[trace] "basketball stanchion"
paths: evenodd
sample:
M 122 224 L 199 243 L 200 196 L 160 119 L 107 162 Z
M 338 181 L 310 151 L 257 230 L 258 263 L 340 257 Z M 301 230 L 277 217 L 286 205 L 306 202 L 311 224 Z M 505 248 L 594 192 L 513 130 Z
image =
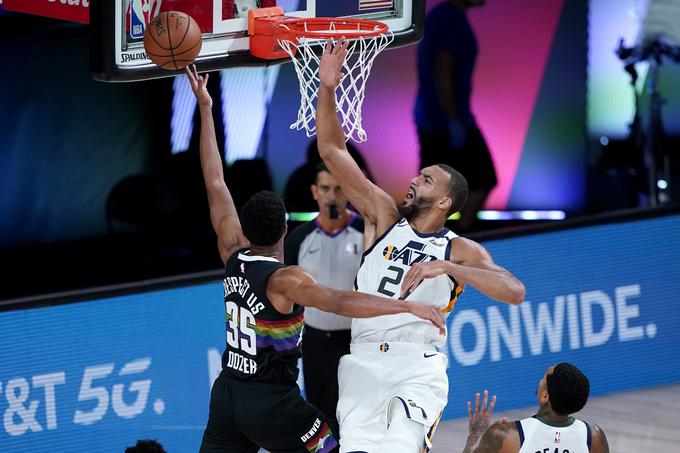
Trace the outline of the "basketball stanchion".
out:
M 250 53 L 254 56 L 265 59 L 277 59 L 290 57 L 294 63 L 300 86 L 301 101 L 297 120 L 290 127 L 297 130 L 305 130 L 309 138 L 316 133 L 315 119 L 316 113 L 315 103 L 320 83 L 318 75 L 320 58 L 329 39 L 335 42 L 341 38 L 348 41 L 347 56 L 343 64 L 343 76 L 335 93 L 337 106 L 346 140 L 352 139 L 359 143 L 366 141 L 367 135 L 362 126 L 362 107 L 365 94 L 365 84 L 376 56 L 392 42 L 393 37 L 386 24 L 378 21 L 349 18 L 297 18 L 284 16 L 282 7 L 274 7 L 249 10 Z

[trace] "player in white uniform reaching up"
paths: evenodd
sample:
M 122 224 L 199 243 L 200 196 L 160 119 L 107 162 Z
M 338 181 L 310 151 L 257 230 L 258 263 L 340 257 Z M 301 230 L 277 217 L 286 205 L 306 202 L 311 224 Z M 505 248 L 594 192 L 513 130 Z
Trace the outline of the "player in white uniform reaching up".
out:
M 334 92 L 340 80 L 342 64 L 347 52 L 347 44 L 341 40 L 336 46 L 328 42 L 321 60 L 319 73 L 320 81 L 316 122 L 319 152 L 330 172 L 339 181 L 343 191 L 365 219 L 365 251 L 356 281 L 356 290 L 391 297 L 398 303 L 402 299 L 425 301 L 449 313 L 467 284 L 471 285 L 489 297 L 506 303 L 517 304 L 523 302 L 525 291 L 523 284 L 505 269 L 495 264 L 490 255 L 480 244 L 456 235 L 444 227 L 446 219 L 464 205 L 467 197 L 467 182 L 461 174 L 446 165 L 436 165 L 425 168 L 410 181 L 407 195 L 398 207 L 390 196 L 366 178 L 347 151 L 343 131 L 337 116 Z M 342 453 L 361 452 L 417 453 L 429 446 L 431 437 L 448 397 L 447 358 L 435 349 L 445 343 L 445 335 L 410 315 L 395 315 L 366 320 L 355 319 L 352 324 L 351 354 L 342 357 L 339 369 L 339 401 L 337 415 L 340 425 Z
M 468 401 L 469 425 L 469 433 L 464 453 L 609 453 L 608 443 L 603 430 L 597 425 L 576 419 L 571 414 L 578 412 L 585 406 L 589 396 L 590 385 L 587 377 L 574 365 L 567 363 L 562 363 L 548 368 L 541 380 L 536 393 L 539 405 L 536 415 L 518 421 L 510 422 L 504 419 L 489 426 L 495 403 L 495 395 L 487 406 L 488 394 L 485 390 L 481 408 L 479 403 L 480 395 L 476 393 L 474 413 Z

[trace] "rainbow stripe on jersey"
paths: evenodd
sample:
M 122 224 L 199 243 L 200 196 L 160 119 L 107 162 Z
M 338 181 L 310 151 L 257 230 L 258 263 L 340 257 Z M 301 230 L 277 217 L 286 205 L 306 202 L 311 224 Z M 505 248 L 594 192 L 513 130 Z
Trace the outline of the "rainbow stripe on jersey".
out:
M 327 422 L 323 426 L 314 437 L 305 443 L 305 448 L 311 453 L 325 453 L 329 452 L 338 445 L 337 441 L 333 435 Z
M 259 319 L 258 318 L 254 327 L 257 337 L 257 349 L 270 347 L 277 351 L 282 351 L 294 349 L 298 346 L 303 325 L 304 313 L 302 312 L 293 318 L 285 320 L 270 321 Z

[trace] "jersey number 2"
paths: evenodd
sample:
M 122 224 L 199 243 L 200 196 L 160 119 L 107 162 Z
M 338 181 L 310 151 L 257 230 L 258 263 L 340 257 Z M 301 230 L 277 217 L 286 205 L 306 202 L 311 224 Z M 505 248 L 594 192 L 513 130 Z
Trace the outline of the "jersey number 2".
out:
M 391 278 L 388 276 L 383 277 L 380 283 L 377 291 L 382 294 L 393 297 L 396 293 L 389 290 L 385 287 L 388 283 L 394 285 L 399 286 L 404 275 L 404 271 L 402 268 L 395 266 L 391 266 L 386 270 L 393 271 L 397 274 Z
M 256 334 L 253 328 L 256 324 L 255 317 L 251 312 L 231 301 L 226 302 L 227 322 L 227 341 L 228 345 L 234 348 L 239 349 L 248 354 L 254 356 L 256 355 Z

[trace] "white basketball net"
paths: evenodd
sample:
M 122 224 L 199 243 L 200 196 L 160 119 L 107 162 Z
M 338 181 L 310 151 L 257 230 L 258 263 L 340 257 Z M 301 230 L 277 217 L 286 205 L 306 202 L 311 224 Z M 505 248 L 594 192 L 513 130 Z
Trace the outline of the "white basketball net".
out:
M 335 92 L 336 103 L 346 140 L 352 139 L 359 144 L 366 141 L 367 135 L 362 126 L 362 106 L 365 94 L 365 83 L 369 76 L 375 57 L 391 43 L 393 36 L 390 32 L 376 36 L 363 37 L 359 36 L 348 39 L 347 56 L 343 64 L 343 76 Z M 317 99 L 320 82 L 318 75 L 320 56 L 327 41 L 323 39 L 311 38 L 300 38 L 297 43 L 286 40 L 278 40 L 279 45 L 292 57 L 300 85 L 301 102 L 297 120 L 289 127 L 296 130 L 305 129 L 308 138 L 316 134 L 315 118 L 316 114 L 315 104 Z M 342 35 L 347 30 L 335 30 L 331 22 L 330 29 L 324 33 L 332 32 Z

